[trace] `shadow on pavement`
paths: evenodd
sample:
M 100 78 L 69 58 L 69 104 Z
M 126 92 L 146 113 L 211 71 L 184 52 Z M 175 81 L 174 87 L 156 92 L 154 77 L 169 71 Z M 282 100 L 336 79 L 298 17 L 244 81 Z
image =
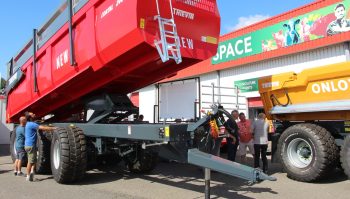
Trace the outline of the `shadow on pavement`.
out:
M 1 144 L 0 147 L 0 157 L 5 156 L 11 155 L 10 154 L 9 147 L 10 146 L 6 144 L 4 145 Z
M 73 185 L 85 185 L 106 183 L 123 179 L 124 180 L 130 180 L 136 178 L 144 179 L 152 183 L 157 183 L 198 192 L 204 194 L 204 174 L 202 169 L 198 167 L 186 164 L 160 162 L 156 169 L 150 173 L 145 175 L 128 172 L 121 164 L 117 166 L 100 166 L 96 169 L 89 171 L 83 181 Z M 269 193 L 276 194 L 278 193 L 269 188 L 253 187 L 248 185 L 247 181 L 216 172 L 212 172 L 211 177 L 212 177 L 211 186 L 211 198 L 235 198 L 248 199 L 249 197 L 242 195 L 238 192 L 250 193 L 248 192 L 257 193 L 267 192 Z
M 13 170 L 0 170 L 0 174 L 8 173 L 12 171 Z
M 33 181 L 39 182 L 47 180 L 53 179 L 53 176 L 47 176 L 49 177 L 41 178 L 35 178 L 35 180 Z

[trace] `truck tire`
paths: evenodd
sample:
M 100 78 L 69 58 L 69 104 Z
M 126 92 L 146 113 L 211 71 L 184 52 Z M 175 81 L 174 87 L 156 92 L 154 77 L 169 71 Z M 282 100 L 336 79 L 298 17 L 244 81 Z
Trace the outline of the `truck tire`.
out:
M 337 164 L 339 157 L 338 147 L 336 146 L 335 141 L 331 134 L 324 128 L 314 124 L 306 123 L 294 125 L 286 129 L 282 134 L 279 140 L 278 147 L 280 158 L 283 168 L 287 173 L 288 177 L 295 180 L 305 182 L 310 182 L 319 180 L 326 176 L 335 166 Z
M 128 170 L 134 173 L 139 173 L 139 174 L 143 173 L 147 173 L 151 171 L 156 167 L 158 160 L 158 155 L 157 153 L 150 150 L 139 150 L 133 155 L 127 156 L 126 165 L 128 169 Z
M 344 172 L 348 177 L 350 180 L 350 136 L 346 136 L 341 150 L 340 157 L 341 161 L 341 165 L 344 171 Z
M 50 149 L 52 136 L 50 132 L 47 133 L 40 131 L 37 134 L 37 155 L 36 172 L 40 174 L 49 174 L 51 173 L 50 160 Z
M 56 182 L 63 184 L 81 180 L 84 176 L 86 169 L 86 163 L 87 159 L 86 154 L 86 142 L 85 137 L 83 133 L 79 128 L 74 127 L 70 127 L 66 129 L 62 128 L 58 128 L 53 134 L 51 145 L 51 167 L 52 173 Z
M 85 136 L 83 132 L 80 128 L 75 127 L 71 127 L 69 128 L 68 129 L 68 134 L 70 149 L 71 147 L 70 154 L 71 162 L 72 162 L 74 170 L 74 181 L 79 181 L 84 178 L 86 172 L 87 164 L 87 153 L 86 149 L 87 149 Z
M 12 130 L 10 133 L 10 150 L 11 158 L 13 162 L 14 163 L 16 159 L 16 150 L 15 143 L 16 137 L 15 128 L 13 132 Z M 25 153 L 25 155 L 22 162 L 22 167 L 28 166 L 27 165 L 27 156 Z

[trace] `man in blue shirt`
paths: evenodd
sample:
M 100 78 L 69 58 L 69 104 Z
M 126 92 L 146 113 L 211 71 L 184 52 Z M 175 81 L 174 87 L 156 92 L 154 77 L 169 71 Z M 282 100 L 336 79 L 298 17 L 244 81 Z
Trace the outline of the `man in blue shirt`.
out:
M 27 122 L 25 128 L 25 152 L 26 150 L 28 156 L 27 173 L 27 181 L 33 181 L 34 177 L 34 173 L 36 161 L 37 161 L 37 149 L 36 145 L 37 141 L 37 131 L 40 130 L 52 133 L 51 132 L 57 128 L 55 127 L 51 127 L 39 125 L 38 124 L 34 122 L 35 116 L 35 114 L 31 112 L 26 112 L 25 115 Z
M 26 119 L 23 115 L 19 120 L 20 124 L 16 129 L 15 133 L 16 133 L 15 145 L 16 151 L 16 159 L 14 165 L 15 168 L 14 173 L 15 176 L 22 176 L 23 174 L 21 170 L 22 166 L 22 162 L 26 152 L 25 151 L 24 147 L 25 137 L 25 131 Z

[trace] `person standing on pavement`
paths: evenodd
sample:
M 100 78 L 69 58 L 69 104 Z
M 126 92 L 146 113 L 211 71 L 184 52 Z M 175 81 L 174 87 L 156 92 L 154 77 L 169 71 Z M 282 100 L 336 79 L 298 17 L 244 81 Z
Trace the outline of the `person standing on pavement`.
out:
M 268 137 L 269 123 L 264 119 L 266 119 L 266 115 L 264 113 L 260 113 L 258 116 L 258 120 L 255 121 L 252 128 L 253 129 L 254 141 L 254 148 L 255 152 L 254 161 L 254 168 L 256 168 L 260 167 L 260 153 L 262 158 L 263 166 L 263 172 L 267 174 L 268 167 L 268 163 L 266 155 L 267 150 L 268 146 Z
M 15 141 L 16 155 L 16 159 L 14 165 L 14 175 L 17 176 L 23 176 L 22 170 L 21 172 L 23 158 L 24 158 L 26 153 L 24 148 L 25 136 L 25 131 L 26 119 L 23 115 L 19 120 L 19 125 L 16 129 L 15 133 L 16 137 Z
M 27 153 L 28 157 L 27 172 L 27 176 L 26 180 L 29 181 L 33 181 L 34 177 L 35 166 L 37 159 L 37 145 L 36 147 L 37 139 L 37 131 L 40 130 L 52 133 L 51 132 L 57 128 L 55 127 L 51 127 L 40 125 L 34 122 L 35 116 L 35 114 L 31 112 L 26 112 L 25 115 L 27 122 L 25 128 L 25 150 Z
M 239 154 L 241 157 L 241 161 L 242 163 L 246 163 L 246 156 L 247 152 L 246 149 L 248 146 L 249 150 L 249 151 L 253 156 L 254 158 L 254 150 L 253 137 L 251 129 L 251 124 L 250 120 L 247 120 L 244 113 L 242 112 L 239 115 L 239 119 L 241 120 L 237 123 L 239 130 L 239 137 L 240 141 L 239 146 Z
M 236 157 L 237 149 L 239 144 L 238 133 L 238 127 L 236 121 L 237 119 L 238 121 L 238 115 L 239 115 L 237 110 L 233 110 L 231 113 L 233 120 L 229 118 L 225 123 L 224 125 L 227 130 L 229 134 L 229 137 L 226 138 L 227 142 L 227 159 L 232 161 L 234 162 Z

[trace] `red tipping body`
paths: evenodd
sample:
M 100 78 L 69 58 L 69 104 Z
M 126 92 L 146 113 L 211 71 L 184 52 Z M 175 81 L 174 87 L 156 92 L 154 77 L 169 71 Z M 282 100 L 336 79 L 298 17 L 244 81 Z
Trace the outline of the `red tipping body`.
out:
M 70 66 L 69 23 L 64 23 L 47 41 L 40 43 L 45 36 L 43 31 L 39 32 L 39 48 L 35 54 L 36 68 L 36 79 L 38 91 L 34 92 L 35 78 L 33 66 L 33 56 L 29 57 L 18 69 L 22 71 L 23 75 L 16 85 L 8 92 L 7 107 L 7 122 L 17 122 L 20 115 L 27 110 L 34 111 L 39 118 L 49 114 L 66 114 L 81 107 L 83 97 L 97 93 L 108 92 L 126 94 L 170 76 L 175 75 L 177 71 L 215 55 L 220 31 L 220 18 L 217 7 L 216 0 L 172 0 L 172 7 L 174 19 L 179 40 L 182 62 L 178 64 L 173 60 L 163 62 L 156 47 L 155 42 L 161 40 L 161 32 L 159 26 L 157 6 L 157 0 L 89 0 L 75 13 L 72 19 L 73 29 L 72 34 L 76 66 Z M 171 16 L 169 0 L 158 0 L 160 17 L 169 19 Z M 27 51 L 31 51 L 31 49 L 23 49 L 13 60 L 16 64 Z

